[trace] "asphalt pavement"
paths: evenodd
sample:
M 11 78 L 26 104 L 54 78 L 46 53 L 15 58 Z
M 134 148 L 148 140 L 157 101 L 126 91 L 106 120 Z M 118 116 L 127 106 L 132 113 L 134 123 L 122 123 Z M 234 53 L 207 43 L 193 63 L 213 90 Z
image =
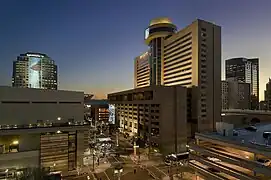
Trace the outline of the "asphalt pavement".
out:
M 114 174 L 114 169 L 117 164 L 121 164 L 123 168 L 123 173 L 122 171 L 120 180 L 141 180 L 166 179 L 170 179 L 170 175 L 171 176 L 175 175 L 173 179 L 193 179 L 190 168 L 182 166 L 176 167 L 170 167 L 164 164 L 162 159 L 159 160 L 156 158 L 149 159 L 146 155 L 141 155 L 139 162 L 135 160 L 133 155 L 133 151 L 128 151 L 125 149 L 133 147 L 125 138 L 123 138 L 120 134 L 119 139 L 120 150 L 121 149 L 125 151 L 120 152 L 120 156 L 114 156 L 110 155 L 106 157 L 106 163 L 102 162 L 98 165 L 96 163 L 94 173 L 92 170 L 92 166 L 88 167 L 88 174 L 84 175 L 77 176 L 75 177 L 65 178 L 65 180 L 71 180 L 73 179 L 78 180 L 117 180 L 116 174 Z M 176 176 L 177 173 L 180 176 Z M 187 173 L 180 173 L 185 172 Z

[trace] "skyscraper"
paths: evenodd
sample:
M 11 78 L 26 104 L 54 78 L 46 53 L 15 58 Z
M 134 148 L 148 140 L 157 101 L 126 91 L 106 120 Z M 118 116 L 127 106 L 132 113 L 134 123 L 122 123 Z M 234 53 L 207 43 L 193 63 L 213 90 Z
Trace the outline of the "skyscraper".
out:
M 17 58 L 17 60 L 13 62 L 13 69 L 12 86 L 15 87 L 31 88 L 50 89 L 57 89 L 58 85 L 57 70 L 57 66 L 53 60 L 45 54 L 37 53 L 32 53 L 28 52 L 24 54 L 20 54 Z
M 251 88 L 251 109 L 258 109 L 259 105 L 259 59 L 257 58 L 250 59 L 244 58 L 234 58 L 226 60 L 226 80 L 233 80 L 241 82 L 249 83 Z
M 156 18 L 151 21 L 149 26 L 148 27 L 145 31 L 145 42 L 149 47 L 151 57 L 150 60 L 150 85 L 160 85 L 162 84 L 163 74 L 163 60 L 164 42 L 166 37 L 168 37 L 173 34 L 176 30 L 177 29 L 175 25 L 167 18 Z
M 198 19 L 183 29 L 177 32 L 176 26 L 167 18 L 159 18 L 151 21 L 150 25 L 145 31 L 145 43 L 150 47 L 150 84 L 170 86 L 175 85 L 181 85 L 187 87 L 197 87 L 198 90 L 193 90 L 196 94 L 193 96 L 198 98 L 195 107 L 198 107 L 196 112 L 198 121 L 197 124 L 199 131 L 211 130 L 215 129 L 215 122 L 220 121 L 221 113 L 221 28 L 215 24 Z
M 251 103 L 250 88 L 250 84 L 236 81 L 222 81 L 222 105 L 222 109 L 250 109 Z
M 266 84 L 266 90 L 264 92 L 265 103 L 267 107 L 266 108 L 266 109 L 271 110 L 271 80 L 269 77 L 269 80 Z
M 136 88 L 145 87 L 150 85 L 150 70 L 149 57 L 149 53 L 148 51 L 135 58 L 134 65 L 134 88 Z

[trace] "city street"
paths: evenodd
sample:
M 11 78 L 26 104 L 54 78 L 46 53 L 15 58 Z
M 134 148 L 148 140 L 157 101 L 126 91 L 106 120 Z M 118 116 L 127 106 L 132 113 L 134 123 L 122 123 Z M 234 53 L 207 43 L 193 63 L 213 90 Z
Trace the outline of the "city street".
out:
M 118 174 L 114 174 L 114 170 L 117 164 L 121 164 L 123 172 L 119 175 L 121 180 L 140 180 L 163 179 L 170 179 L 170 175 L 172 176 L 173 180 L 178 179 L 194 179 L 192 172 L 189 168 L 184 166 L 172 167 L 165 165 L 161 156 L 151 156 L 150 160 L 146 154 L 141 154 L 139 161 L 134 160 L 133 150 L 130 142 L 121 135 L 117 138 L 119 139 L 119 148 L 116 148 L 119 155 L 114 154 L 110 154 L 104 158 L 99 164 L 95 163 L 95 172 L 92 171 L 92 166 L 88 166 L 88 174 L 83 175 L 74 177 L 66 178 L 64 179 L 70 180 L 75 179 L 82 180 L 86 179 L 93 180 L 113 180 L 117 179 Z M 116 144 L 116 135 L 111 137 Z

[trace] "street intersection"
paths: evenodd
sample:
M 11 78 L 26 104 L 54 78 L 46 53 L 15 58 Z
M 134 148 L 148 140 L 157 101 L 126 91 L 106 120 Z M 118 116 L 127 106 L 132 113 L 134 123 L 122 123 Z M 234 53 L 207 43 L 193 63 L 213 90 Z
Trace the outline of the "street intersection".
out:
M 126 139 L 122 137 L 118 137 L 119 142 L 118 143 L 120 148 L 117 148 L 119 153 L 106 155 L 97 165 L 96 161 L 94 171 L 92 166 L 88 166 L 85 174 L 73 177 L 67 178 L 63 178 L 69 180 L 75 179 L 82 180 L 116 180 L 119 178 L 122 180 L 151 180 L 156 179 L 167 180 L 195 179 L 191 169 L 185 166 L 168 166 L 164 164 L 162 156 L 149 156 L 145 154 L 141 154 L 139 159 L 134 156 L 132 146 Z M 115 166 L 119 164 L 122 166 L 122 172 L 118 174 L 114 173 Z

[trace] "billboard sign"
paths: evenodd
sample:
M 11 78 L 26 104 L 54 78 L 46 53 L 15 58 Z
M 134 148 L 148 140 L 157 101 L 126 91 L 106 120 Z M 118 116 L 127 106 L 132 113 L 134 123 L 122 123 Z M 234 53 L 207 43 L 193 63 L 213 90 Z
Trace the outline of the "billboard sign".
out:
M 148 27 L 145 31 L 145 41 L 149 36 L 149 29 Z
M 29 70 L 28 68 L 29 74 L 28 72 L 29 76 L 29 87 L 32 88 L 41 88 L 40 79 L 41 81 L 41 58 L 39 57 L 29 57 Z
M 113 104 L 109 104 L 109 109 L 108 107 L 109 113 L 109 120 L 108 120 L 110 124 L 115 124 L 115 105 Z

